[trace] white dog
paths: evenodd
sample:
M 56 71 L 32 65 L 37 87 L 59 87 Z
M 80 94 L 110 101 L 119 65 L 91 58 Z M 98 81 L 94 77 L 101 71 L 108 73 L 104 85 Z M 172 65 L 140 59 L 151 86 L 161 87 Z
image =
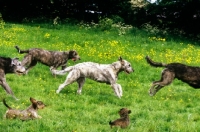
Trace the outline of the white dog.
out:
M 70 66 L 66 68 L 63 70 L 56 70 L 52 68 L 50 68 L 51 72 L 54 74 L 59 75 L 63 75 L 69 72 L 69 73 L 64 83 L 60 85 L 56 92 L 57 93 L 58 93 L 66 86 L 76 81 L 77 81 L 78 85 L 78 89 L 76 93 L 81 94 L 82 88 L 85 82 L 85 78 L 89 78 L 98 82 L 109 84 L 110 84 L 116 94 L 120 99 L 122 95 L 122 89 L 121 85 L 116 83 L 117 79 L 119 73 L 123 71 L 129 74 L 130 73 L 134 71 L 131 65 L 128 61 L 124 60 L 120 57 L 118 61 L 111 64 L 100 64 L 92 62 L 85 62 L 77 64 L 73 66 Z

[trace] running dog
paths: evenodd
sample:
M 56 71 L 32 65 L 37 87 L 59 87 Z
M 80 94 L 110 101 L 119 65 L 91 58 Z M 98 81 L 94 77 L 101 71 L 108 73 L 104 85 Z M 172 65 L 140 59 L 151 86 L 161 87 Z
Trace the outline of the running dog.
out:
M 129 115 L 131 112 L 132 111 L 126 108 L 121 108 L 123 109 L 120 109 L 118 113 L 119 113 L 120 117 L 121 118 L 114 120 L 116 121 L 111 122 L 113 121 L 110 121 L 109 124 L 111 128 L 114 126 L 120 126 L 122 128 L 126 128 L 130 123 Z
M 186 83 L 192 87 L 196 89 L 200 88 L 200 67 L 189 66 L 179 63 L 174 63 L 166 64 L 159 62 L 155 62 L 152 60 L 151 60 L 149 56 L 146 56 L 147 63 L 151 65 L 151 66 L 158 67 L 165 67 L 165 68 L 162 72 L 161 79 L 158 81 L 154 81 L 149 91 L 150 96 L 154 96 L 160 89 L 167 85 L 171 84 L 174 79 L 176 78 Z
M 56 92 L 57 93 L 58 93 L 66 86 L 76 81 L 77 81 L 78 85 L 78 89 L 76 93 L 81 94 L 82 88 L 85 82 L 85 78 L 89 78 L 95 81 L 108 84 L 112 87 L 116 95 L 120 98 L 121 98 L 122 94 L 122 89 L 121 85 L 116 83 L 117 79 L 119 73 L 123 71 L 129 74 L 130 73 L 134 71 L 131 65 L 128 61 L 124 60 L 120 57 L 118 61 L 111 64 L 100 64 L 92 62 L 85 62 L 77 64 L 73 66 L 70 66 L 63 70 L 59 70 L 51 69 L 52 73 L 58 75 L 63 75 L 69 72 L 69 73 L 64 83 L 60 85 Z
M 38 101 L 35 99 L 31 97 L 30 96 L 30 100 L 32 104 L 26 109 L 25 110 L 21 110 L 13 109 L 9 106 L 6 103 L 5 99 L 3 99 L 3 104 L 9 109 L 6 112 L 5 117 L 8 119 L 14 119 L 18 118 L 23 121 L 32 119 L 41 118 L 43 118 L 37 114 L 37 110 L 39 109 L 43 109 L 45 106 L 45 105 L 42 101 Z
M 7 83 L 6 80 L 6 76 L 4 76 L 8 73 L 12 73 L 21 74 L 26 71 L 25 70 L 25 69 L 22 65 L 21 67 L 21 63 L 18 58 L 12 58 L 4 57 L 0 57 L 0 84 L 4 89 L 7 93 L 8 94 L 13 95 L 11 96 L 15 99 L 17 99 L 14 95 L 11 89 Z
M 15 47 L 20 54 L 27 53 L 22 61 L 22 66 L 27 66 L 25 74 L 27 74 L 30 69 L 34 67 L 37 63 L 38 62 L 39 62 L 54 69 L 56 69 L 61 66 L 63 70 L 64 69 L 66 68 L 66 64 L 69 59 L 72 59 L 73 61 L 80 60 L 80 56 L 78 54 L 75 50 L 71 50 L 64 52 L 54 51 L 50 51 L 37 48 L 34 48 L 26 50 L 22 50 L 17 46 L 15 46 Z

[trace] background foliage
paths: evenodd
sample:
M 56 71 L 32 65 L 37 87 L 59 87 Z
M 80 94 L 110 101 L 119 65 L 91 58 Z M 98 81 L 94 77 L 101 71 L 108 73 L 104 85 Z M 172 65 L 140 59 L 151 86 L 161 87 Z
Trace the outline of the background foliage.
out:
M 148 23 L 153 26 L 159 27 L 159 28 L 164 30 L 169 29 L 173 32 L 191 37 L 200 38 L 199 32 L 200 26 L 200 0 L 177 0 L 173 1 L 169 0 L 157 0 L 156 3 L 151 3 L 147 1 L 143 0 L 80 0 L 19 0 L 15 1 L 11 0 L 0 0 L 0 12 L 5 20 L 22 22 L 23 21 L 27 21 L 31 22 L 35 18 L 43 18 L 43 21 L 47 19 L 53 19 L 58 17 L 60 20 L 67 19 L 75 19 L 79 21 L 89 22 L 93 22 L 98 23 L 101 18 L 107 17 L 113 19 L 116 17 L 121 19 L 114 19 L 116 20 L 120 20 L 119 22 L 123 21 L 125 23 L 140 28 L 144 24 Z

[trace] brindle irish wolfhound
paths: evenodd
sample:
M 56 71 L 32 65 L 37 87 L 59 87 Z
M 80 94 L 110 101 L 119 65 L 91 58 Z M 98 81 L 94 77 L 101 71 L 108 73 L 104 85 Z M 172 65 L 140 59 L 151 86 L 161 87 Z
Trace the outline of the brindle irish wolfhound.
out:
M 153 83 L 149 91 L 150 96 L 154 96 L 160 89 L 167 85 L 171 84 L 174 79 L 176 78 L 188 84 L 195 89 L 200 88 L 200 67 L 189 66 L 179 63 L 174 63 L 166 64 L 158 62 L 153 62 L 155 61 L 151 60 L 149 56 L 146 56 L 147 64 L 148 62 L 151 66 L 158 67 L 165 67 L 165 68 L 162 72 L 161 79 L 158 81 L 153 82 Z
M 75 50 L 71 50 L 63 52 L 55 51 L 50 51 L 38 48 L 34 48 L 26 50 L 22 50 L 17 46 L 15 46 L 15 47 L 20 54 L 27 53 L 22 61 L 22 66 L 27 66 L 27 68 L 25 74 L 27 74 L 29 70 L 37 64 L 37 62 L 39 62 L 48 66 L 52 68 L 56 69 L 61 66 L 63 70 L 65 67 L 66 69 L 66 64 L 69 59 L 72 59 L 73 61 L 80 60 L 80 56 L 78 54 Z

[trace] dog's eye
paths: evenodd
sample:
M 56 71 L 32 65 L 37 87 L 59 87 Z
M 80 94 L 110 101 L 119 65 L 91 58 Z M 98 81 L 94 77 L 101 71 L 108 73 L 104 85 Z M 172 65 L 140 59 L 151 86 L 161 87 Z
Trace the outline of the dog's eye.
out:
M 38 105 L 42 105 L 44 103 L 40 101 L 37 102 Z

